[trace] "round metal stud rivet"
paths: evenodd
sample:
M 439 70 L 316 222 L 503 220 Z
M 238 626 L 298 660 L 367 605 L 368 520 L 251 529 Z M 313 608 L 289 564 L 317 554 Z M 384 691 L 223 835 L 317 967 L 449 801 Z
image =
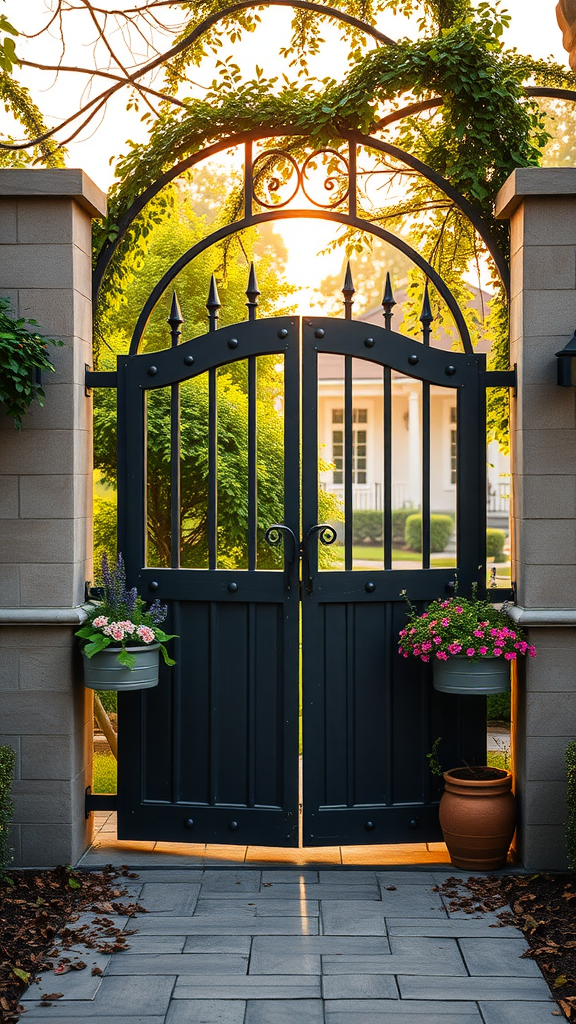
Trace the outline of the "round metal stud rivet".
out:
M 324 329 L 320 328 L 317 328 L 315 332 L 315 337 L 320 339 L 324 337 L 325 333 Z
M 190 818 L 184 821 L 184 827 L 190 829 L 194 827 L 194 820 Z
M 158 372 L 158 370 L 156 366 L 153 365 L 149 367 L 147 372 L 149 376 L 155 376 Z
M 149 583 L 149 590 L 153 591 L 157 591 L 159 588 L 159 583 L 155 581 L 153 581 Z
M 369 337 L 364 340 L 364 345 L 368 348 L 374 347 L 375 343 L 374 339 L 370 337 Z
M 236 349 L 238 346 L 238 341 L 236 338 L 233 338 L 229 339 L 227 344 L 230 349 Z
M 365 824 L 365 829 L 369 831 L 371 831 L 375 829 L 375 824 L 371 821 L 366 821 Z
M 419 820 L 418 818 L 414 818 L 409 821 L 409 828 L 414 829 L 418 828 L 419 824 Z
M 189 366 L 193 365 L 194 361 L 194 357 L 192 355 L 188 355 L 184 357 L 184 364 L 188 366 Z
M 288 330 L 284 328 L 280 330 L 279 329 L 277 336 L 281 339 L 285 339 L 288 335 Z
M 413 354 L 408 357 L 408 362 L 410 365 L 414 365 L 418 364 L 419 360 L 419 358 L 417 355 Z
M 238 589 L 238 584 L 234 582 L 230 582 L 227 587 L 228 592 L 232 593 L 236 593 Z
M 367 593 L 373 593 L 376 589 L 376 585 L 373 581 L 369 581 L 365 583 L 365 588 L 364 588 Z
M 230 821 L 229 824 L 229 830 L 234 831 L 238 829 L 238 823 L 235 821 Z
M 456 374 L 456 367 L 452 365 L 448 365 L 445 369 L 445 373 L 447 376 L 451 376 Z

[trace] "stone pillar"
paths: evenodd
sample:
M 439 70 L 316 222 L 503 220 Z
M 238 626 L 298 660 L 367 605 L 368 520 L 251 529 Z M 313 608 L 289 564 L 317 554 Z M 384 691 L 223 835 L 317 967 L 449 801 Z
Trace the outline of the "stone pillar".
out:
M 46 397 L 43 409 L 35 403 L 18 433 L 0 405 L 0 742 L 14 746 L 17 756 L 13 844 L 16 865 L 43 866 L 76 862 L 90 840 L 83 807 L 85 786 L 91 782 L 92 742 L 92 701 L 82 685 L 73 633 L 83 620 L 84 582 L 91 578 L 92 486 L 92 404 L 84 389 L 85 364 L 91 365 L 91 218 L 105 214 L 106 198 L 81 170 L 0 169 L 0 295 L 9 296 L 14 314 L 38 321 L 40 333 L 63 340 L 65 346 L 49 350 L 57 372 L 43 375 Z
M 511 402 L 512 484 L 512 577 L 516 586 L 516 605 L 510 612 L 537 647 L 537 658 L 519 660 L 513 717 L 513 740 L 520 821 L 517 838 L 519 857 L 528 869 L 565 869 L 564 823 L 566 819 L 564 753 L 568 741 L 576 738 L 576 402 L 574 390 L 557 387 L 555 353 L 566 345 L 576 327 L 576 168 L 529 168 L 515 170 L 502 189 L 497 200 L 497 218 L 511 220 L 511 361 L 518 368 L 518 392 Z

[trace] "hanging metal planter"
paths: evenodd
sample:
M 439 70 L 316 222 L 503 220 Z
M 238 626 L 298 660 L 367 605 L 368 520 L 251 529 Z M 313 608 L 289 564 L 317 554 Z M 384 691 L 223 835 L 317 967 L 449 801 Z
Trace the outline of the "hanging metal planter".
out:
M 124 649 L 134 657 L 136 662 L 133 668 L 129 668 L 119 662 L 117 657 L 122 648 L 109 647 L 89 658 L 83 652 L 84 678 L 84 686 L 97 690 L 129 691 L 155 687 L 159 680 L 159 663 L 160 643 L 144 647 L 128 647 Z
M 436 690 L 446 693 L 472 695 L 489 695 L 508 692 L 510 685 L 510 662 L 501 657 L 484 657 L 480 660 L 474 661 L 462 656 L 453 656 L 444 661 L 439 660 L 433 662 L 433 685 Z

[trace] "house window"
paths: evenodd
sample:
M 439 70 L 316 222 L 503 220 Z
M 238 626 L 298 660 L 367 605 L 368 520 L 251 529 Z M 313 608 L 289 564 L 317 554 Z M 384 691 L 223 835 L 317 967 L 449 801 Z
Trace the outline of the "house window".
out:
M 451 407 L 450 412 L 450 480 L 451 484 L 455 485 L 457 481 L 457 411 L 456 407 Z
M 362 485 L 367 483 L 367 431 L 363 429 L 352 429 L 352 483 Z M 335 428 L 332 432 L 332 460 L 335 466 L 333 473 L 333 484 L 338 485 L 343 483 L 344 454 L 344 430 Z M 367 424 L 367 408 L 354 408 L 352 412 L 353 424 Z M 332 424 L 342 424 L 344 420 L 344 411 L 340 408 L 333 408 L 332 413 Z

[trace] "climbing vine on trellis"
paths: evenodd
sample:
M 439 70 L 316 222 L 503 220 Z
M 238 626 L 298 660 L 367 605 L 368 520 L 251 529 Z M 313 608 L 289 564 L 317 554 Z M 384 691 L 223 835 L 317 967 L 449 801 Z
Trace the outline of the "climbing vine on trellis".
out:
M 297 80 L 266 78 L 260 71 L 247 82 L 232 60 L 220 60 L 219 75 L 203 100 L 190 99 L 182 111 L 164 105 L 144 144 L 133 144 L 117 165 L 118 182 L 110 192 L 108 217 L 94 233 L 97 251 L 116 237 L 118 221 L 137 196 L 171 166 L 211 144 L 255 128 L 281 135 L 291 131 L 290 145 L 336 145 L 346 131 L 381 137 L 378 125 L 384 113 L 414 101 L 439 96 L 444 103 L 434 111 L 402 120 L 393 140 L 447 179 L 479 211 L 506 252 L 508 227 L 494 220 L 494 204 L 498 191 L 514 167 L 538 165 L 548 135 L 544 115 L 535 99 L 525 94 L 526 83 L 566 88 L 573 85 L 571 73 L 557 64 L 533 60 L 503 46 L 501 36 L 510 19 L 497 4 L 465 0 L 383 0 L 361 3 L 344 0 L 337 5 L 369 21 L 385 8 L 408 14 L 420 12 L 423 38 L 380 46 L 363 56 L 356 31 L 352 31 L 351 69 L 343 81 L 308 78 L 306 50 L 313 52 L 320 38 L 319 16 L 296 11 L 294 37 L 284 52 L 299 68 Z M 402 228 L 455 291 L 462 288 L 462 272 L 482 252 L 474 231 L 461 211 L 424 178 L 408 178 L 405 200 L 373 212 L 370 218 L 393 230 Z M 102 293 L 103 304 L 114 306 L 143 252 L 154 220 L 169 214 L 170 190 L 157 196 L 132 223 L 109 266 Z M 490 325 L 493 339 L 492 365 L 508 363 L 506 306 L 499 283 L 494 276 L 496 293 Z M 183 79 L 187 64 L 199 62 L 208 45 L 218 45 L 213 36 L 180 55 L 168 68 L 168 81 Z M 258 15 L 243 11 L 227 19 L 222 30 L 230 34 L 253 28 Z M 492 402 L 490 412 L 492 432 L 503 440 L 508 424 L 503 402 Z M 221 0 L 182 5 L 194 11 L 197 21 L 223 7 Z

